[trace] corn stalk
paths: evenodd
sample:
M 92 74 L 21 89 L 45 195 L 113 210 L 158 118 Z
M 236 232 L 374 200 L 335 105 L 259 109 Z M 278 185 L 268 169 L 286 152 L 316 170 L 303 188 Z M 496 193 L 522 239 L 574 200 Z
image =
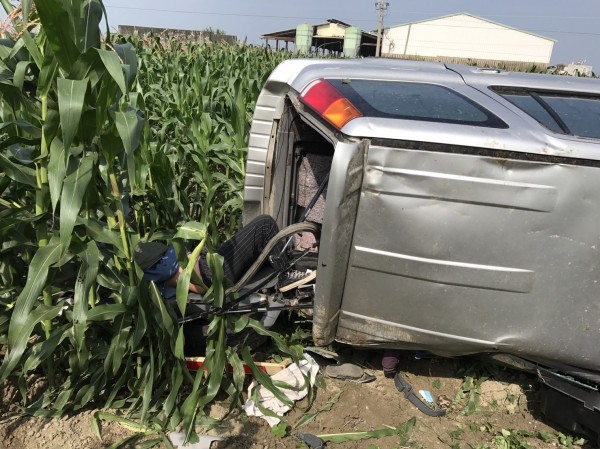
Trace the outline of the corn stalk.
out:
M 193 437 L 196 423 L 206 419 L 205 408 L 222 390 L 231 396 L 232 408 L 240 405 L 244 378 L 241 358 L 226 345 L 225 330 L 237 332 L 250 327 L 273 338 L 280 351 L 297 359 L 302 352 L 279 335 L 266 331 L 246 317 L 214 317 L 209 330 L 207 361 L 212 371 L 191 376 L 184 365 L 184 331 L 177 323 L 175 312 L 167 307 L 155 285 L 144 282 L 132 259 L 132 251 L 139 239 L 172 240 L 181 248 L 185 241 L 198 240 L 193 260 L 205 243 L 211 248 L 233 233 L 239 223 L 249 121 L 261 84 L 283 55 L 245 46 L 164 45 L 158 40 L 136 41 L 101 39 L 100 25 L 105 10 L 100 0 L 24 0 L 14 12 L 7 1 L 2 3 L 13 20 L 10 32 L 0 43 L 0 344 L 6 345 L 0 368 L 0 381 L 15 380 L 22 386 L 22 403 L 29 413 L 52 417 L 92 404 L 123 409 L 145 422 L 152 418 L 171 428 L 183 423 L 189 437 Z M 214 286 L 207 298 L 217 306 L 225 301 L 220 258 L 212 253 L 208 258 L 214 273 Z M 34 372 L 45 376 L 51 384 L 41 397 L 32 400 L 27 393 L 27 378 Z M 192 393 L 179 403 L 182 384 L 192 382 Z M 179 295 L 179 306 L 185 306 L 185 285 Z M 224 374 L 227 363 L 235 367 L 232 375 Z

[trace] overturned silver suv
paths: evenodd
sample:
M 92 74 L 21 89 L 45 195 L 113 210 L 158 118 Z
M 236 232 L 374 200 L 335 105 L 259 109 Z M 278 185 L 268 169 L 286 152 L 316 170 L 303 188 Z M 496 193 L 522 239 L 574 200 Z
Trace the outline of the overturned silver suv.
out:
M 360 60 L 294 60 L 283 63 L 271 74 L 258 99 L 252 124 L 245 185 L 245 221 L 263 213 L 273 216 L 283 228 L 303 218 L 322 225 L 319 243 L 298 236 L 294 244 L 318 251 L 313 313 L 314 343 L 325 346 L 335 340 L 354 346 L 425 350 L 448 356 L 487 353 L 504 362 L 538 373 L 545 389 L 542 411 L 565 427 L 598 438 L 600 430 L 600 160 L 600 82 L 596 80 L 509 72 L 465 66 L 397 60 L 368 59 Z M 315 191 L 320 196 L 307 217 L 302 214 Z

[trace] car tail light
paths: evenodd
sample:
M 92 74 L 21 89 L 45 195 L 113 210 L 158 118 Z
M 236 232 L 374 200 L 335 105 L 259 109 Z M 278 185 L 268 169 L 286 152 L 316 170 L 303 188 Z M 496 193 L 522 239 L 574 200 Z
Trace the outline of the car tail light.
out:
M 309 84 L 303 91 L 300 96 L 301 101 L 319 114 L 339 130 L 351 120 L 363 116 L 355 106 L 327 81 L 321 79 Z

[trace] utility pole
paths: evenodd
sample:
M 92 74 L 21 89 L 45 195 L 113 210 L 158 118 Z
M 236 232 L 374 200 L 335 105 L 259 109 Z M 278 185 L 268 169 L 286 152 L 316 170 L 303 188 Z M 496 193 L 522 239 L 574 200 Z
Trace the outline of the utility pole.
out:
M 379 11 L 379 20 L 377 37 L 376 52 L 376 57 L 380 57 L 382 39 L 383 25 L 383 19 L 388 7 L 389 7 L 389 3 L 383 0 L 378 0 L 375 4 L 376 9 Z

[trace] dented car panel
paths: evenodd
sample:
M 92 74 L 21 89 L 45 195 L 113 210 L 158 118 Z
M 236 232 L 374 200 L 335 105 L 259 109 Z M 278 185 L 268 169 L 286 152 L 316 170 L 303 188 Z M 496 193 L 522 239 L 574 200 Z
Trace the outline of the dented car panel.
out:
M 318 277 L 328 280 L 325 282 L 317 282 L 315 297 L 313 336 L 315 343 L 319 345 L 326 345 L 335 338 L 340 311 L 342 307 L 342 299 L 347 281 L 346 276 L 352 242 L 349 236 L 354 235 L 354 228 L 363 178 L 366 143 L 361 141 L 354 143 L 338 143 L 335 150 L 327 195 L 327 203 L 321 236 L 321 240 L 325 240 L 330 243 L 320 249 L 319 256 Z
M 291 111 L 334 149 L 322 227 L 314 307 L 313 334 L 316 344 L 324 345 L 336 340 L 357 346 L 424 349 L 447 356 L 482 352 L 507 353 L 551 367 L 566 367 L 565 372 L 600 373 L 600 284 L 600 232 L 597 224 L 600 217 L 600 139 L 554 132 L 494 91 L 495 86 L 573 93 L 600 98 L 600 82 L 530 74 L 517 74 L 444 64 L 380 60 L 334 61 L 297 60 L 281 64 L 263 88 L 252 125 L 245 190 L 245 220 L 264 212 L 273 215 L 283 227 L 294 220 L 280 211 L 293 203 L 295 143 L 307 140 L 295 126 L 296 118 L 286 116 Z M 498 119 L 502 126 L 480 126 L 415 118 L 362 115 L 336 129 L 302 101 L 302 94 L 316 80 L 333 79 L 351 84 L 354 79 L 441 85 Z
M 564 363 L 589 369 L 598 369 L 598 331 L 600 327 L 600 303 L 598 299 L 600 272 L 599 234 L 596 223 L 600 208 L 597 195 L 600 190 L 600 168 L 593 166 L 576 166 L 531 160 L 517 160 L 477 154 L 476 149 L 464 148 L 464 154 L 427 151 L 370 145 L 355 228 L 338 331 L 339 339 L 362 345 L 381 345 L 415 347 L 451 354 L 487 351 L 508 352 L 539 361 L 560 357 Z

